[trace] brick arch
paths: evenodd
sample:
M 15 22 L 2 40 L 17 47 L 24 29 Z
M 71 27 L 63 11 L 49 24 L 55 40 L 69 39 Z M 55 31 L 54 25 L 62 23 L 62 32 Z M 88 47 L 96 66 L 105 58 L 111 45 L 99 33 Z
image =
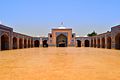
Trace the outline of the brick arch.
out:
M 1 50 L 9 50 L 9 36 L 7 34 L 3 34 L 1 37 Z
M 77 40 L 77 47 L 81 47 L 81 41 L 79 40 Z
M 111 49 L 111 37 L 107 37 L 107 48 L 110 49 Z
M 35 40 L 34 43 L 34 47 L 39 47 L 40 42 L 38 41 L 40 40 Z
M 84 43 L 85 47 L 89 47 L 89 40 L 85 40 Z
M 13 37 L 13 49 L 17 49 L 17 38 L 15 37 Z
M 67 47 L 68 45 L 68 39 L 66 35 L 64 34 L 59 34 L 56 38 L 56 46 L 59 47 Z
M 98 44 L 97 42 L 97 48 L 100 48 L 100 38 L 98 38 L 97 40 Z
M 24 42 L 24 48 L 27 48 L 27 39 L 25 37 Z
M 102 40 L 102 48 L 105 48 L 105 37 L 103 37 Z
M 22 49 L 23 47 L 23 39 L 21 38 L 19 38 L 19 48 Z
M 28 39 L 28 48 L 32 47 L 31 46 L 30 43 L 30 39 Z
M 118 33 L 115 37 L 115 47 L 116 49 L 120 49 L 120 33 Z
M 43 40 L 43 47 L 48 47 L 48 45 L 47 40 Z

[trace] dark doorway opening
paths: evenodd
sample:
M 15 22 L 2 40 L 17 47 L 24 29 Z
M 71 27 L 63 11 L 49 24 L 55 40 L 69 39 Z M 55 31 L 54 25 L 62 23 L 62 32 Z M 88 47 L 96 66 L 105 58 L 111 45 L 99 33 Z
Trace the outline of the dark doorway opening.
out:
M 89 47 L 89 40 L 85 40 L 85 47 Z
M 100 48 L 100 38 L 98 38 L 98 42 L 97 47 Z
M 116 35 L 115 40 L 115 47 L 116 49 L 120 49 L 120 33 Z
M 17 38 L 15 36 L 13 39 L 13 49 L 17 49 Z
M 110 49 L 111 49 L 111 37 L 108 37 L 107 40 L 107 48 Z
M 30 42 L 30 40 L 28 40 L 28 48 L 30 48 L 31 47 Z
M 105 48 L 105 38 L 102 38 L 102 48 Z
M 1 36 L 1 50 L 9 50 L 9 37 L 8 36 L 4 34 L 4 35 Z
M 67 47 L 67 37 L 65 35 L 61 34 L 58 36 L 57 35 L 56 42 L 57 45 L 55 46 L 60 47 Z
M 43 43 L 43 47 L 48 47 L 48 45 L 47 40 L 44 40 Z
M 19 40 L 19 48 L 22 49 L 23 47 L 23 39 L 21 37 Z
M 34 43 L 34 47 L 39 47 L 40 42 L 38 41 L 40 40 L 35 40 Z
M 81 47 L 81 41 L 79 40 L 77 40 L 77 47 Z

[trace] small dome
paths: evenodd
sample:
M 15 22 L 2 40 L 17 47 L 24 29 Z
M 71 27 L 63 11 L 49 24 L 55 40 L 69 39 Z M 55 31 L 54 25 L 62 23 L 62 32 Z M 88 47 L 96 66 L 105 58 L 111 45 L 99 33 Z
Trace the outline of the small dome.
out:
M 66 27 L 58 27 L 58 29 L 66 29 Z

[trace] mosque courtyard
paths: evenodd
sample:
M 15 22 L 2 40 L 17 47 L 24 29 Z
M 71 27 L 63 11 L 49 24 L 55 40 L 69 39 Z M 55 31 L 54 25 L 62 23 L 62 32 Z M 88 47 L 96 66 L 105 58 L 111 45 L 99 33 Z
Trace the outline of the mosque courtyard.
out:
M 120 80 L 120 51 L 118 50 L 105 49 L 91 48 L 83 48 L 85 47 L 78 48 L 74 47 L 58 48 L 54 47 L 51 47 L 47 48 L 38 48 L 20 49 L 15 50 L 1 51 L 0 54 L 0 80 Z

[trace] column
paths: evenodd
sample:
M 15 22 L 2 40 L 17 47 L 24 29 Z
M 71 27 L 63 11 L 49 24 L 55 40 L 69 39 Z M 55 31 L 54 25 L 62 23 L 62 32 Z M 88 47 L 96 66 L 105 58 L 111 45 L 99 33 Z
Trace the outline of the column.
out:
M 100 48 L 102 48 L 102 37 L 100 37 Z
M 34 48 L 34 38 L 32 43 L 33 45 Z
M 105 48 L 107 48 L 107 36 L 105 36 Z
M 24 38 L 22 38 L 22 48 L 24 48 Z
M 31 37 L 30 39 L 30 49 L 31 47 Z
M 19 49 L 19 38 L 17 38 L 17 49 Z
M 89 40 L 89 47 L 91 47 L 91 37 Z
M 96 48 L 98 48 L 98 38 L 96 36 Z
M 28 38 L 26 38 L 26 48 L 28 48 Z
M 95 41 L 93 37 L 93 47 L 95 47 Z

